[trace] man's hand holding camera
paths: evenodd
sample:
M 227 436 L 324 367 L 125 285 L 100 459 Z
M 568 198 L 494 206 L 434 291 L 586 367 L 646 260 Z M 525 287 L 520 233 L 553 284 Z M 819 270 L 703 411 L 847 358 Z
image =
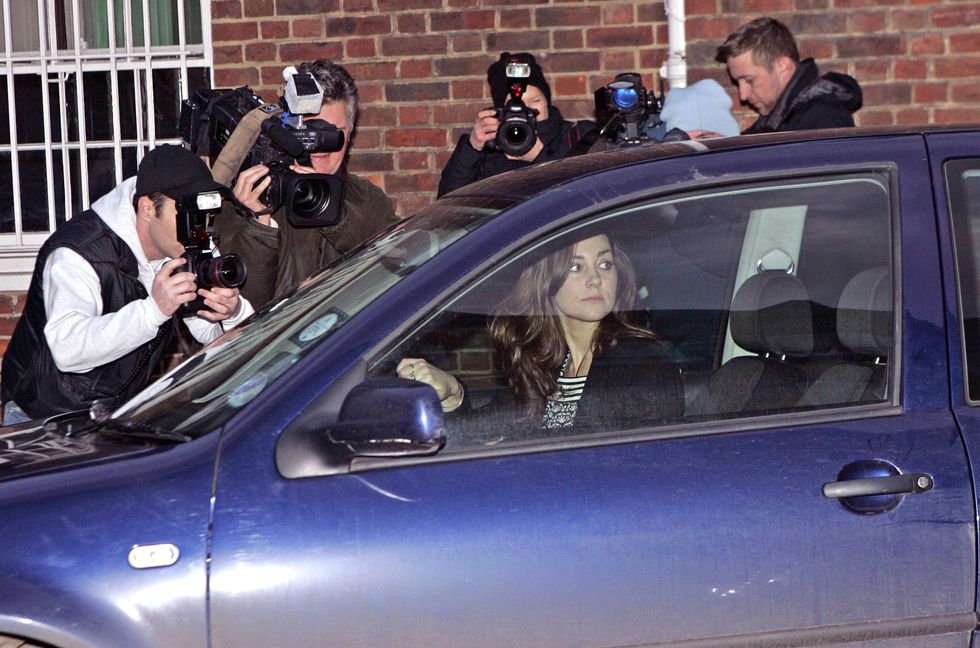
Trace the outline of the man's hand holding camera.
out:
M 269 173 L 269 168 L 263 164 L 258 164 L 242 171 L 237 177 L 233 191 L 237 200 L 255 213 L 258 222 L 266 226 L 270 225 L 272 215 L 266 204 L 262 202 L 261 197 L 271 184 L 272 179 Z
M 209 288 L 198 288 L 194 273 L 180 271 L 180 267 L 186 264 L 186 258 L 178 257 L 166 262 L 154 278 L 151 290 L 151 294 L 157 306 L 164 315 L 171 316 L 182 306 L 200 297 L 210 310 L 198 310 L 195 315 L 212 322 L 218 322 L 232 317 L 240 307 L 239 289 L 217 286 Z

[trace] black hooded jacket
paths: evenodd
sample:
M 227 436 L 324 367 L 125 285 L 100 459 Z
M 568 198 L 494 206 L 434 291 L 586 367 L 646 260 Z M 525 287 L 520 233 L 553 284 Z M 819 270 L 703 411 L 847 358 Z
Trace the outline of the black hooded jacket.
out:
M 743 133 L 746 134 L 832 128 L 854 126 L 853 113 L 861 108 L 863 101 L 862 91 L 856 80 L 848 75 L 831 72 L 821 77 L 817 66 L 811 57 L 799 63 L 795 72 L 770 114 L 761 117 Z
M 591 121 L 585 120 L 573 123 L 565 120 L 557 107 L 550 105 L 548 119 L 536 124 L 537 134 L 545 147 L 533 162 L 508 159 L 504 153 L 498 151 L 476 150 L 469 144 L 469 132 L 461 136 L 455 150 L 442 172 L 438 190 L 438 197 L 476 181 L 508 171 L 525 167 L 538 163 L 566 157 L 579 141 L 596 130 L 596 125 Z

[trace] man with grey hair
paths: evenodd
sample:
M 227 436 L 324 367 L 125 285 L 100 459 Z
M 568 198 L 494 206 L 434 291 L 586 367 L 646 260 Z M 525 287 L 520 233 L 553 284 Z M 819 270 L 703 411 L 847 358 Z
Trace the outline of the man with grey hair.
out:
M 730 77 L 737 86 L 740 102 L 749 106 L 761 116 L 744 134 L 854 126 L 853 115 L 862 105 L 862 91 L 856 80 L 847 75 L 831 72 L 821 77 L 813 58 L 808 58 L 801 61 L 794 36 L 784 24 L 770 17 L 762 17 L 740 26 L 717 50 L 715 60 L 726 64 Z
M 297 173 L 335 174 L 343 183 L 344 195 L 341 217 L 335 225 L 295 229 L 286 217 L 285 208 L 272 215 L 260 198 L 270 184 L 269 168 L 261 163 L 239 173 L 233 189 L 237 198 L 258 215 L 253 219 L 243 219 L 232 213 L 222 213 L 216 220 L 215 229 L 219 235 L 222 252 L 233 252 L 242 257 L 248 270 L 248 279 L 240 291 L 256 306 L 264 305 L 290 291 L 308 276 L 397 220 L 392 204 L 383 191 L 371 183 L 348 172 L 346 166 L 350 140 L 356 123 L 358 108 L 358 91 L 354 80 L 343 67 L 324 58 L 297 66 L 297 72 L 312 74 L 324 91 L 320 112 L 307 118 L 324 120 L 345 134 L 343 146 L 337 151 L 310 154 L 311 166 L 292 164 L 289 169 Z

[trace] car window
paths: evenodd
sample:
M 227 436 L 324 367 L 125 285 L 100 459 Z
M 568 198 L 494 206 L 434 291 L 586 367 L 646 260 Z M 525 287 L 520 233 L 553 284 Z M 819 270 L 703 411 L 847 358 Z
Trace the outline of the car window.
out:
M 959 292 L 961 325 L 963 333 L 963 351 L 965 362 L 968 401 L 980 402 L 980 159 L 952 161 L 946 164 L 945 173 L 953 226 Z
M 486 272 L 373 360 L 369 372 L 376 376 L 393 376 L 407 359 L 418 359 L 458 379 L 465 386 L 464 406 L 447 414 L 447 451 L 583 435 L 607 435 L 654 426 L 882 402 L 889 396 L 887 359 L 893 352 L 891 208 L 888 173 L 873 172 L 749 183 L 688 192 L 599 213 L 541 237 Z M 617 276 L 635 287 L 633 298 L 613 311 L 636 329 L 619 329 L 595 354 L 572 418 L 560 426 L 548 417 L 548 403 L 528 403 L 528 373 L 520 363 L 534 353 L 533 364 L 548 368 L 536 393 L 553 388 L 549 401 L 562 393 L 568 346 L 559 333 L 548 346 L 529 344 L 565 313 L 557 302 L 561 283 L 542 269 L 546 260 L 595 236 L 604 236 L 632 270 Z M 529 300 L 519 294 L 530 286 L 548 286 L 549 299 Z M 516 319 L 522 323 L 509 331 L 500 323 Z M 540 274 L 535 285 L 526 278 Z

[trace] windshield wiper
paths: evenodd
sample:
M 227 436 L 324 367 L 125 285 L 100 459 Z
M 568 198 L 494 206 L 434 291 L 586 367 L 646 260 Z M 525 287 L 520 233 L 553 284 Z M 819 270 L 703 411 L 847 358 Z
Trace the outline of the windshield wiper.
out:
M 148 423 L 136 422 L 124 419 L 108 419 L 95 424 L 94 430 L 105 436 L 136 440 L 142 440 L 163 443 L 183 443 L 192 441 L 193 437 Z

